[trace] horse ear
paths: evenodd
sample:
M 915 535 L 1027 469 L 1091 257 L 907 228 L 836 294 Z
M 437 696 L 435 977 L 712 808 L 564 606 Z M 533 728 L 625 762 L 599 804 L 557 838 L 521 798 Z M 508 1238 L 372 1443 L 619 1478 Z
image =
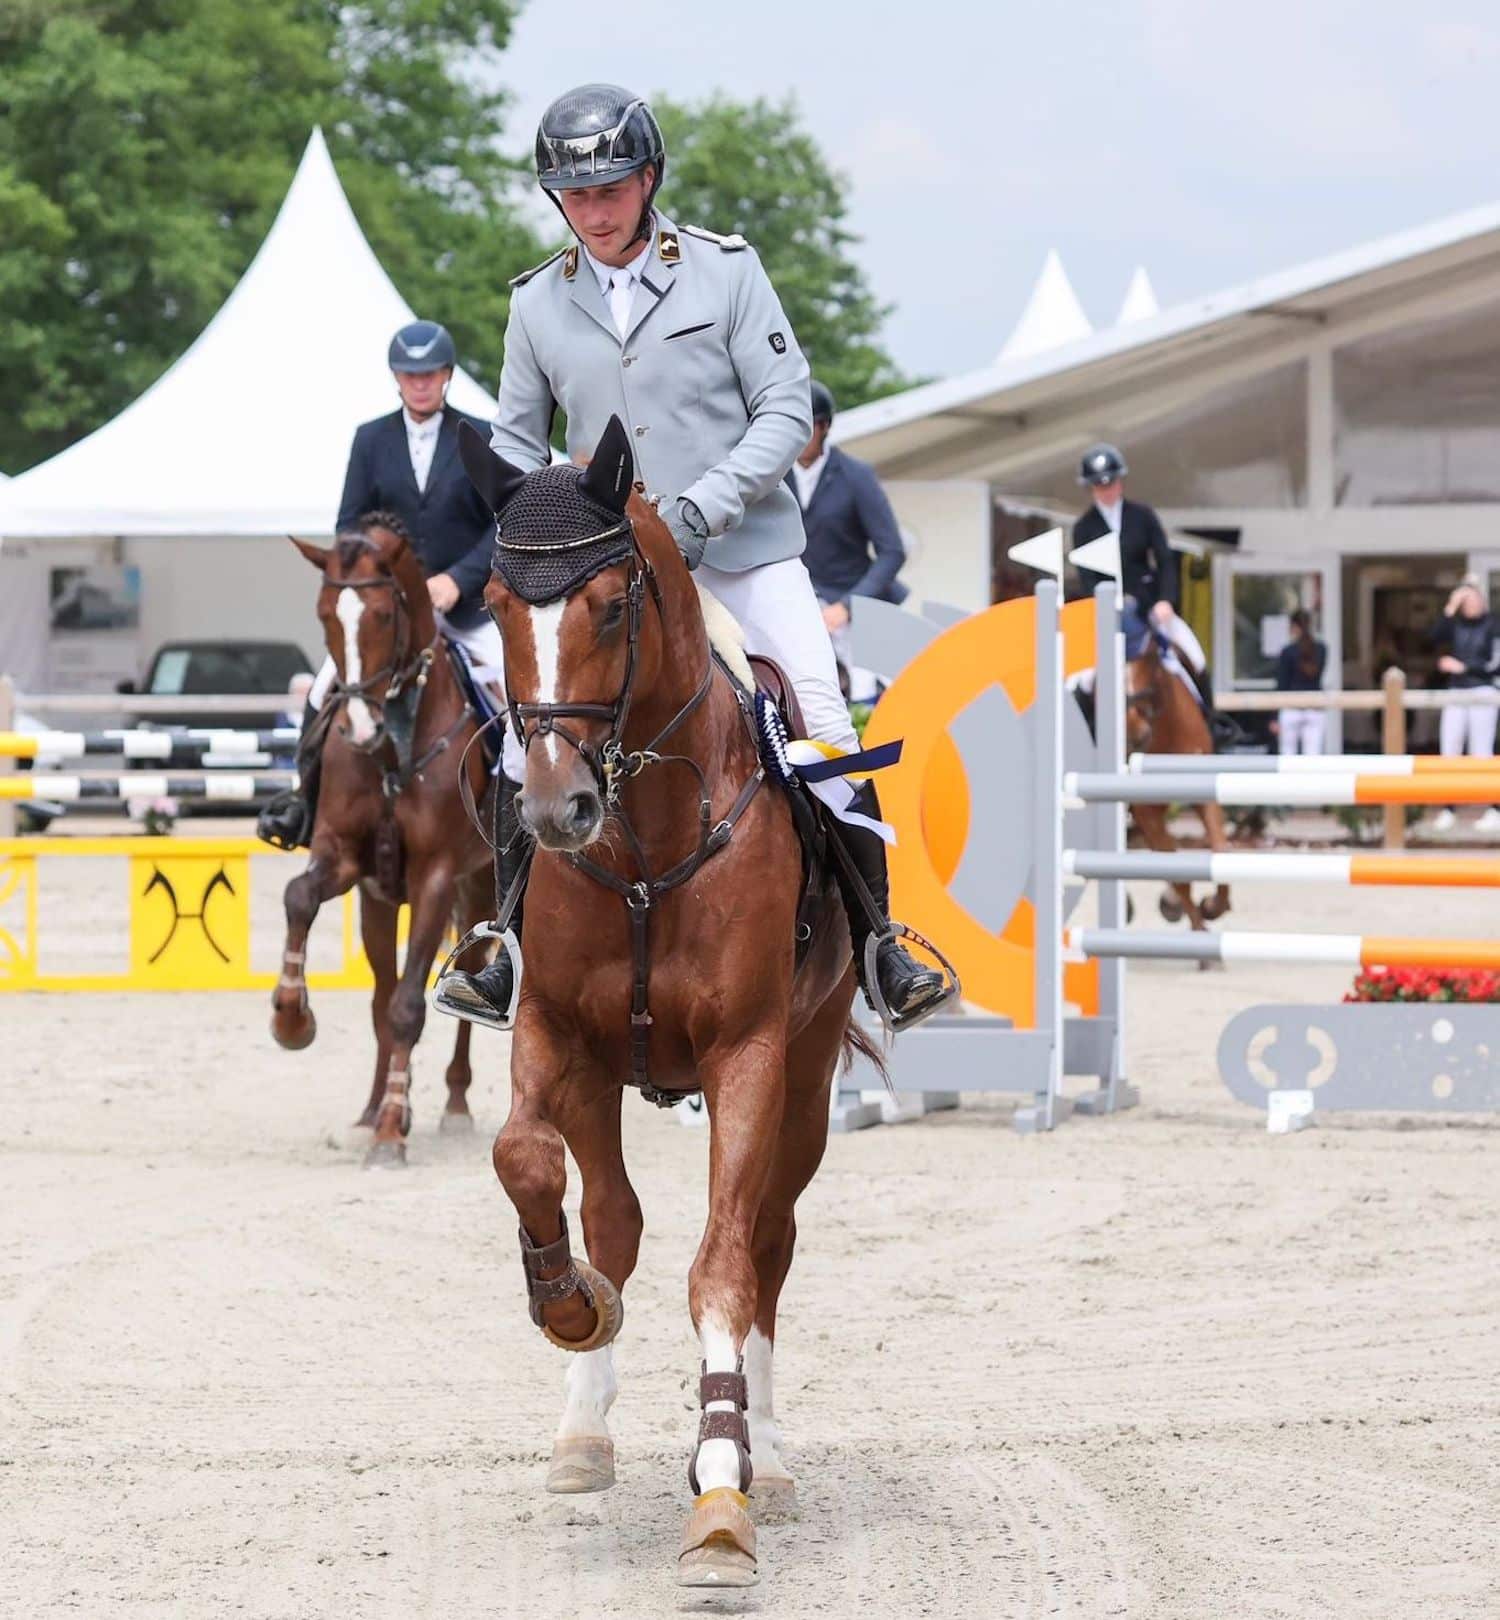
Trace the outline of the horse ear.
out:
M 581 490 L 599 505 L 623 515 L 630 495 L 634 476 L 634 463 L 628 435 L 618 416 L 613 414 L 580 481 Z
M 458 432 L 460 456 L 468 477 L 492 513 L 498 516 L 524 482 L 525 474 L 497 455 L 485 441 L 483 436 L 467 421 L 461 421 Z
M 326 572 L 332 555 L 331 549 L 320 547 L 309 541 L 302 540 L 292 534 L 287 537 L 308 562 L 321 571 Z

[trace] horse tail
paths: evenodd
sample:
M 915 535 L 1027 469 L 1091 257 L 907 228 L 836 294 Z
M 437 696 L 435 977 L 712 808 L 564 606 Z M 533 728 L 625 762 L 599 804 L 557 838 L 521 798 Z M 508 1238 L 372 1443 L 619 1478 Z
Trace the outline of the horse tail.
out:
M 891 1080 L 884 1050 L 855 1019 L 851 1013 L 844 1030 L 841 1045 L 842 1064 L 840 1073 L 848 1074 L 856 1056 L 862 1056 L 871 1062 L 887 1089 L 891 1089 Z

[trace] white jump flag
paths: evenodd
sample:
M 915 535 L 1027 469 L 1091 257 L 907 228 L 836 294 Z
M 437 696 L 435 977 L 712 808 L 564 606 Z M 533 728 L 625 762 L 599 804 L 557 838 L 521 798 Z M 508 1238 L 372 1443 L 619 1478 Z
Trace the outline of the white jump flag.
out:
M 1011 560 L 1059 578 L 1063 570 L 1063 532 L 1061 528 L 1053 528 L 1039 535 L 1027 539 L 1009 548 L 1008 555 Z
M 1118 583 L 1121 579 L 1121 564 L 1119 538 L 1118 534 L 1111 532 L 1072 551 L 1067 560 L 1077 567 L 1110 577 Z

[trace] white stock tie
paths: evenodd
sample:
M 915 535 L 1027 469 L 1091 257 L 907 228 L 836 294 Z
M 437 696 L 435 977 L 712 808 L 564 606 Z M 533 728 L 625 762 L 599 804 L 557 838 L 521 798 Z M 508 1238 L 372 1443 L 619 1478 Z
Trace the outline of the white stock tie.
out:
M 622 341 L 626 336 L 634 294 L 634 281 L 628 269 L 620 268 L 613 271 L 610 279 L 609 304 L 612 317 Z

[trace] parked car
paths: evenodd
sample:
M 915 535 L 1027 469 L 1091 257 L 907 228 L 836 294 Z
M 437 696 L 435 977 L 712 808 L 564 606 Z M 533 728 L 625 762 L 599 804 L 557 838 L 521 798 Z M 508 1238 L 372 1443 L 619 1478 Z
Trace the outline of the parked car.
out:
M 289 685 L 295 676 L 312 671 L 308 660 L 298 644 L 283 641 L 205 640 L 165 642 L 154 655 L 142 690 L 151 695 L 183 698 L 181 710 L 153 713 L 145 723 L 157 726 L 180 726 L 237 729 L 269 729 L 285 723 Z M 192 708 L 193 696 L 265 694 L 268 700 L 264 712 L 229 717 Z M 133 684 L 122 684 L 121 691 L 134 691 Z

